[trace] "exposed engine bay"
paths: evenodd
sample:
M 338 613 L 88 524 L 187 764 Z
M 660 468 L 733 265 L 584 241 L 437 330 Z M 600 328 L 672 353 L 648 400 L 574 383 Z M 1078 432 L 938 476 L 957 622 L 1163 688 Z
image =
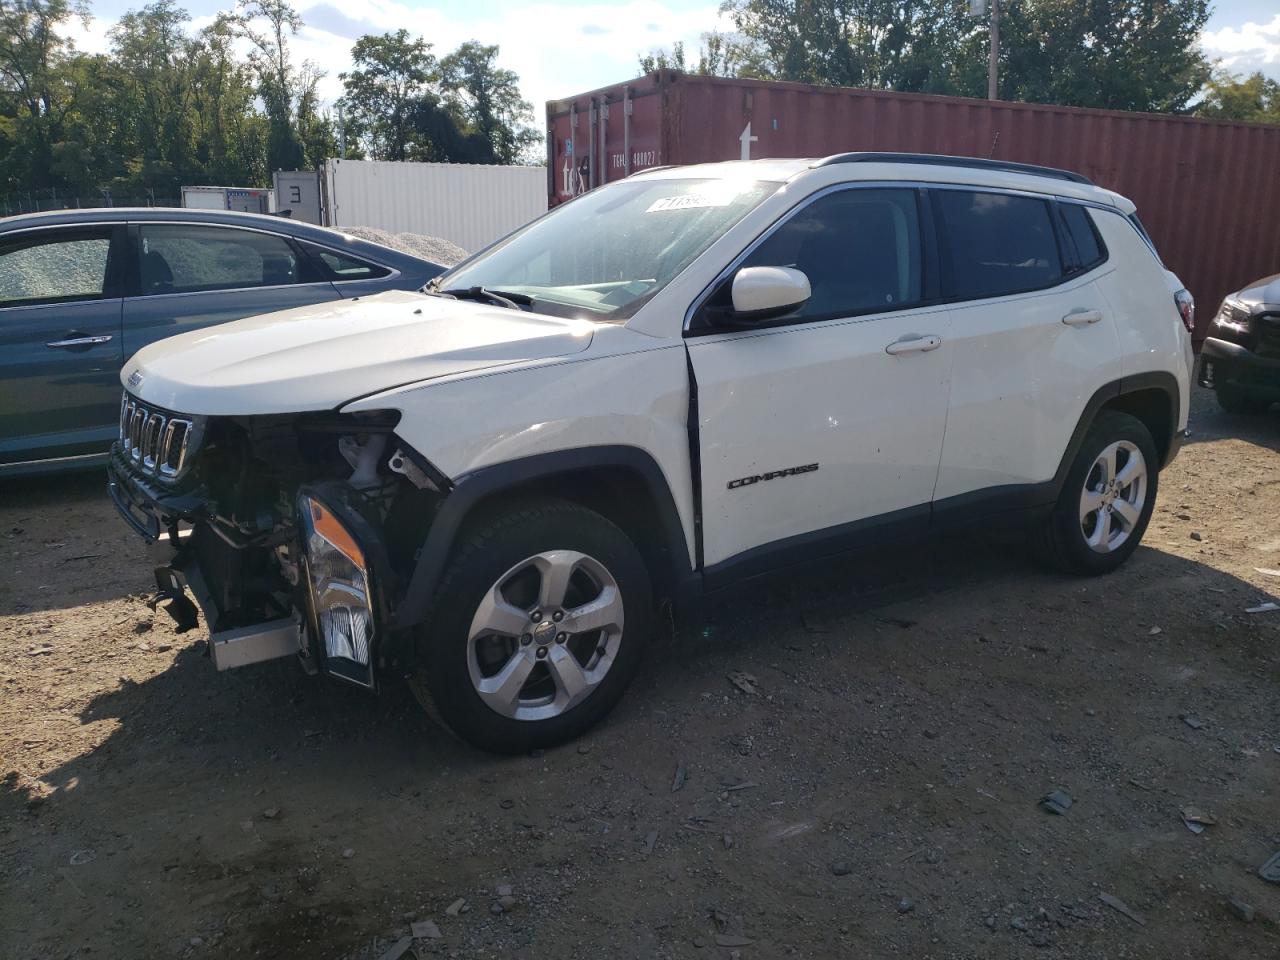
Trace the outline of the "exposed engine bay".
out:
M 159 594 L 181 629 L 193 626 L 195 609 L 185 594 L 189 587 L 208 623 L 211 654 L 220 670 L 297 652 L 307 670 L 333 675 L 372 689 L 381 670 L 409 665 L 411 646 L 392 640 L 393 609 L 436 509 L 450 482 L 395 435 L 396 412 L 302 414 L 287 416 L 186 418 L 145 405 L 126 395 L 122 410 L 120 440 L 113 449 L 109 471 L 111 494 L 126 521 L 160 548 L 164 562 L 155 569 Z M 177 423 L 184 425 L 178 442 L 165 440 Z

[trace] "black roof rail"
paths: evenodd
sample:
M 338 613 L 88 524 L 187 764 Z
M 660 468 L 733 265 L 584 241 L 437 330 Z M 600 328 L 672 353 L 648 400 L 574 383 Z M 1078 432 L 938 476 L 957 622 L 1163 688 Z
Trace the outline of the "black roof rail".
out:
M 1007 161 L 957 156 L 890 152 L 853 152 L 826 157 L 814 165 L 818 167 L 842 163 L 909 163 L 1003 171 L 1059 179 L 1086 185 L 1094 185 L 1091 180 L 1079 173 L 1051 167 Z

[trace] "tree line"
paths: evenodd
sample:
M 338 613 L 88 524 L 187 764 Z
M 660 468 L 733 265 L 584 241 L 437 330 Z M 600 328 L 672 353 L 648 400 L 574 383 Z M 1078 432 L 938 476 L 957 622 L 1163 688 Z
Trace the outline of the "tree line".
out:
M 1216 69 L 1199 47 L 1199 36 L 1210 15 L 1209 0 L 1000 0 L 999 98 L 1008 100 L 1124 110 L 1193 114 L 1227 119 L 1280 122 L 1280 85 L 1258 73 L 1242 78 Z M 736 29 L 703 34 L 697 54 L 688 55 L 681 43 L 639 57 L 641 73 L 665 67 L 699 73 L 972 97 L 986 97 L 989 46 L 987 17 L 971 17 L 965 0 L 726 0 L 722 7 Z
M 334 107 L 323 105 L 317 87 L 326 74 L 313 62 L 296 60 L 292 43 L 304 21 L 287 0 L 244 0 L 193 34 L 189 14 L 172 0 L 159 0 L 125 14 L 109 31 L 109 52 L 94 55 L 76 50 L 67 33 L 76 18 L 88 17 L 88 7 L 70 0 L 0 0 L 0 194 L 36 190 L 80 196 L 176 198 L 182 184 L 264 186 L 275 169 L 312 169 L 344 147 L 346 157 L 486 163 L 520 163 L 541 135 L 530 127 L 533 107 L 520 97 L 518 76 L 497 66 L 499 48 L 471 41 L 438 59 L 427 42 L 402 29 L 388 35 L 359 37 L 352 51 L 353 69 L 339 76 L 345 92 Z

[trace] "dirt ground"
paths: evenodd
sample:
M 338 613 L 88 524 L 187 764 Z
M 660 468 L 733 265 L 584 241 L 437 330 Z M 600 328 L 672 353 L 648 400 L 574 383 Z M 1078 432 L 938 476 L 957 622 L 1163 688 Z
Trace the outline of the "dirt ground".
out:
M 609 720 L 583 741 L 536 756 L 502 759 L 468 750 L 430 726 L 403 689 L 376 699 L 334 683 L 308 679 L 288 660 L 220 676 L 205 659 L 198 631 L 179 636 L 141 600 L 151 584 L 139 543 L 114 516 L 97 476 L 0 484 L 0 957 L 179 957 L 378 958 L 417 921 L 434 921 L 442 937 L 417 940 L 419 957 L 642 958 L 1242 958 L 1280 956 L 1280 888 L 1258 877 L 1258 867 L 1280 848 L 1280 612 L 1248 614 L 1245 609 L 1280 595 L 1280 558 L 1280 417 L 1230 418 L 1197 396 L 1192 440 L 1165 475 L 1147 541 L 1121 573 L 1089 581 L 1044 572 L 1012 548 L 960 539 L 754 584 L 679 619 L 652 647 L 639 681 Z M 1196 836 L 1180 818 L 1189 805 L 1217 819 Z M 1037 805 L 1054 788 L 1075 800 L 1061 817 Z M 755 677 L 754 694 L 729 683 L 732 670 Z M 1254 908 L 1248 924 L 1228 907 L 1234 897 Z

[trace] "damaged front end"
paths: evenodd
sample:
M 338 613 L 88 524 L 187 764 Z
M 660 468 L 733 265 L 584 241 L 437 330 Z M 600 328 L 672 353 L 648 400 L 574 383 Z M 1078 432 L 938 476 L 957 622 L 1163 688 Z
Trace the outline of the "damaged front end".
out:
M 110 494 L 123 518 L 154 547 L 158 596 L 183 630 L 195 625 L 195 607 L 186 596 L 189 589 L 209 629 L 209 652 L 218 670 L 296 654 L 308 672 L 328 674 L 373 690 L 381 674 L 411 667 L 412 645 L 391 630 L 392 608 L 448 481 L 394 434 L 399 415 L 392 411 L 351 414 L 325 413 L 254 417 L 188 417 L 148 405 L 126 394 L 122 409 L 120 439 L 112 448 L 108 471 Z

